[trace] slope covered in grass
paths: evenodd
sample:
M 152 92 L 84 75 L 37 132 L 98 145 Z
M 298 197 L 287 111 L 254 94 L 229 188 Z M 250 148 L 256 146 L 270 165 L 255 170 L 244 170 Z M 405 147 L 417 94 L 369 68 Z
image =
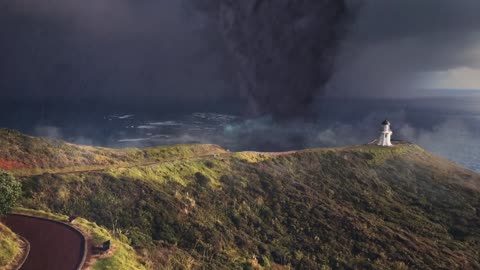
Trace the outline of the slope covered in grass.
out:
M 22 251 L 22 247 L 23 243 L 22 240 L 7 227 L 0 222 L 0 269 L 10 269 L 14 264 L 16 259 L 21 255 Z
M 82 216 L 127 237 L 149 269 L 251 269 L 279 269 L 292 267 L 298 269 L 479 269 L 480 252 L 480 175 L 433 155 L 414 145 L 404 144 L 390 148 L 363 146 L 328 149 L 317 149 L 286 153 L 257 153 L 251 152 L 187 159 L 164 156 L 164 162 L 143 166 L 113 168 L 104 171 L 69 174 L 48 174 L 23 177 L 24 195 L 21 204 L 26 207 Z
M 20 175 L 27 174 L 40 174 L 46 172 L 57 172 L 84 171 L 149 162 L 156 162 L 172 158 L 187 158 L 195 156 L 219 154 L 227 152 L 225 150 L 216 145 L 179 145 L 139 149 L 135 148 L 125 149 L 114 149 L 77 145 L 64 142 L 63 141 L 32 137 L 9 129 L 0 129 L 0 169 L 8 170 Z

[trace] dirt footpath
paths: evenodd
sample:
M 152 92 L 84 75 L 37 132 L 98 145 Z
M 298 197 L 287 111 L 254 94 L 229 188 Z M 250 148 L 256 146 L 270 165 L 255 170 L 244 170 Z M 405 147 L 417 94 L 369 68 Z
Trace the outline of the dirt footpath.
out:
M 21 270 L 76 270 L 80 265 L 84 256 L 85 244 L 84 239 L 81 234 L 67 225 L 43 219 L 18 215 L 9 215 L 1 219 L 11 230 L 27 239 L 30 243 L 30 253 Z

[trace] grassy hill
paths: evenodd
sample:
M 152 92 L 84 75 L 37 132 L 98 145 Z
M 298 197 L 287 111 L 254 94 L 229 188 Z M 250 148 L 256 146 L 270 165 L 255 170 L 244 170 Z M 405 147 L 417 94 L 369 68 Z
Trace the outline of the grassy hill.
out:
M 134 164 L 142 164 L 146 162 L 156 162 L 166 160 L 172 158 L 188 158 L 193 156 L 218 154 L 227 152 L 225 150 L 216 145 L 180 145 L 140 149 L 134 148 L 121 150 L 87 146 L 76 145 L 57 140 L 33 137 L 22 134 L 17 131 L 8 129 L 0 129 L 0 169 L 9 170 L 15 173 L 28 175 L 48 172 L 52 173 L 59 172 L 82 171 L 96 170 L 114 166 L 126 166 Z
M 216 146 L 189 145 L 144 149 L 117 150 L 79 146 L 29 137 L 10 131 L 3 131 L 4 135 L 0 135 L 0 159 L 23 164 L 27 168 L 35 168 L 37 173 L 21 177 L 24 186 L 23 207 L 54 212 L 67 215 L 74 214 L 84 217 L 108 228 L 136 250 L 140 262 L 148 269 L 470 269 L 480 269 L 480 175 L 429 153 L 415 145 L 404 144 L 389 148 L 373 146 L 358 146 L 329 149 L 315 149 L 285 153 L 229 153 Z M 102 165 L 101 170 L 70 173 L 57 173 L 80 166 L 93 166 Z M 83 157 L 84 153 L 100 155 L 105 163 L 92 162 Z M 41 149 L 38 153 L 25 146 L 34 143 Z M 62 160 L 64 169 L 59 171 L 58 160 Z M 18 176 L 25 171 L 14 169 Z

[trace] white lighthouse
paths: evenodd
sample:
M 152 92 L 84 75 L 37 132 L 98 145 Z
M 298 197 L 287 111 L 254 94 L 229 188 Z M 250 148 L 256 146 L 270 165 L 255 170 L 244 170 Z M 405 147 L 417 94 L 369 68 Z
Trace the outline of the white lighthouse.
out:
M 381 133 L 378 143 L 379 146 L 392 146 L 391 139 L 392 132 L 390 128 L 390 122 L 387 120 L 386 120 L 382 122 L 383 130 Z

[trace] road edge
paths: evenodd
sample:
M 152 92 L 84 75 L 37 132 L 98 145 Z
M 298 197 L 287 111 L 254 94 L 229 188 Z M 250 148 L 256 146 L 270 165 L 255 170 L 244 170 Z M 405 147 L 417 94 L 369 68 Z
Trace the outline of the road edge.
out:
M 22 258 L 19 259 L 17 263 L 18 264 L 11 269 L 15 270 L 20 270 L 23 265 L 27 259 L 29 255 L 30 251 L 30 242 L 25 238 L 24 237 L 17 234 L 18 237 L 24 242 L 25 246 L 24 250 L 23 251 Z
M 87 239 L 86 237 L 81 231 L 65 222 L 50 219 L 31 215 L 15 213 L 12 213 L 8 215 L 19 216 L 20 216 L 37 219 L 56 223 L 60 225 L 65 227 L 74 232 L 81 237 L 82 241 L 82 245 L 81 249 L 83 254 L 82 253 L 81 259 L 77 265 L 75 269 L 80 270 L 82 269 L 85 263 L 87 255 Z M 25 262 L 28 257 L 29 256 L 25 256 L 23 263 L 15 270 L 18 270 Z M 26 243 L 27 242 L 28 243 L 28 247 L 30 247 L 30 244 L 27 239 Z M 26 239 L 22 237 L 22 240 Z

